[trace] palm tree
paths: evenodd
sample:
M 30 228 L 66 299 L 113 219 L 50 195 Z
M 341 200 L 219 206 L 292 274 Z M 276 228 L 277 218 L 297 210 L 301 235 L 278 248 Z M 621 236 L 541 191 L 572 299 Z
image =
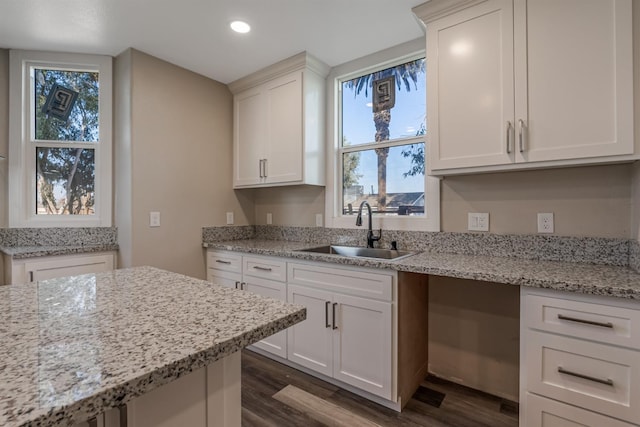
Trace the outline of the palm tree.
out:
M 368 90 L 372 87 L 374 82 L 393 76 L 396 82 L 404 83 L 407 92 L 411 91 L 411 82 L 417 90 L 417 82 L 419 77 L 425 73 L 425 59 L 419 59 L 410 62 L 362 76 L 346 82 L 346 87 L 354 91 L 354 96 L 358 95 L 364 88 L 365 96 L 368 96 Z M 386 184 L 388 147 L 375 149 L 378 161 L 378 211 L 384 211 L 386 204 Z M 389 140 L 389 125 L 391 118 L 391 109 L 384 109 L 373 113 L 373 119 L 376 131 L 375 136 L 375 142 L 378 143 Z M 402 90 L 403 85 L 396 83 L 398 90 Z

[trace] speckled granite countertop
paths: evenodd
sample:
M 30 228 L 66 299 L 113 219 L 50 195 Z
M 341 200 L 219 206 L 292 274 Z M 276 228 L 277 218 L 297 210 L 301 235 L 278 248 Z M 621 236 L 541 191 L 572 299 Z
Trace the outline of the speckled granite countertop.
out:
M 310 243 L 272 240 L 256 240 L 248 239 L 207 243 L 202 245 L 209 248 L 325 262 L 419 273 L 458 278 L 551 289 L 640 300 L 640 275 L 627 267 L 598 265 L 553 261 L 530 260 L 514 258 L 422 252 L 412 256 L 394 261 L 344 257 L 344 256 L 303 252 L 299 250 L 323 245 Z
M 263 338 L 303 320 L 307 314 L 302 307 L 219 286 L 203 281 L 149 267 L 134 268 L 17 285 L 0 286 L 0 423 L 3 427 L 70 425 L 90 418 L 110 407 L 115 407 L 170 381 L 239 350 Z
M 0 246 L 0 252 L 7 255 L 11 256 L 12 259 L 24 259 L 38 257 L 60 255 L 64 255 L 84 253 L 90 253 L 112 251 L 117 251 L 119 248 L 117 244 L 97 244 L 93 245 L 74 245 L 62 246 L 58 245 L 52 246 L 24 246 L 8 247 Z

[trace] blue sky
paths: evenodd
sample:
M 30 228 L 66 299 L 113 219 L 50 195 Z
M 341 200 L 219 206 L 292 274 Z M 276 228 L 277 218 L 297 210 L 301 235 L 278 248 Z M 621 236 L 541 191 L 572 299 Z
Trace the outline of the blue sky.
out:
M 425 87 L 426 79 L 420 78 L 416 88 L 412 86 L 411 91 L 407 92 L 404 86 L 401 91 L 396 87 L 396 100 L 395 107 L 391 110 L 390 131 L 390 139 L 414 136 L 425 119 L 426 111 L 426 91 Z M 355 97 L 355 91 L 345 87 L 343 95 L 343 115 L 347 120 L 343 122 L 343 135 L 351 146 L 375 142 L 375 129 L 371 104 L 372 100 L 371 89 L 365 98 L 364 90 Z M 403 191 L 409 192 L 424 191 L 424 175 L 404 178 L 402 174 L 410 169 L 410 159 L 400 156 L 401 147 L 391 148 L 387 163 L 387 192 L 391 193 Z M 375 192 L 377 192 L 377 157 L 372 150 L 362 153 L 357 173 L 361 175 L 360 182 L 365 188 L 365 192 L 369 192 L 372 184 Z

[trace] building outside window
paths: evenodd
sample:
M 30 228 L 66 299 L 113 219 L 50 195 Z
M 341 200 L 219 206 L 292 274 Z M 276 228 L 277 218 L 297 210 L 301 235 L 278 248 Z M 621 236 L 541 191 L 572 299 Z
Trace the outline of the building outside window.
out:
M 10 175 L 10 226 L 111 226 L 111 97 L 111 58 L 102 56 L 62 54 L 46 52 L 11 51 L 11 118 L 9 163 Z

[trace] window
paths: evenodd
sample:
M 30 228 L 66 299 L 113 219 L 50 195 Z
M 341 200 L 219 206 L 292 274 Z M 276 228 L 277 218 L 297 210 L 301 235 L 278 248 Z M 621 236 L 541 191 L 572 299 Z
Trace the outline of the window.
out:
M 332 94 L 334 107 L 334 160 L 330 162 L 328 176 L 333 178 L 332 191 L 327 191 L 327 219 L 332 218 L 330 225 L 341 227 L 355 226 L 355 218 L 362 203 L 368 202 L 378 225 L 393 229 L 439 230 L 439 180 L 426 176 L 426 83 L 424 50 L 394 58 L 382 59 L 380 53 L 336 68 L 329 79 L 335 81 Z M 402 45 L 401 50 L 413 47 L 416 43 Z M 393 52 L 386 51 L 383 55 L 388 55 Z M 362 67 L 365 62 L 372 65 Z
M 102 56 L 63 54 L 45 52 L 11 51 L 10 98 L 9 198 L 10 202 L 9 223 L 10 227 L 73 226 L 111 226 L 111 101 L 111 58 Z

